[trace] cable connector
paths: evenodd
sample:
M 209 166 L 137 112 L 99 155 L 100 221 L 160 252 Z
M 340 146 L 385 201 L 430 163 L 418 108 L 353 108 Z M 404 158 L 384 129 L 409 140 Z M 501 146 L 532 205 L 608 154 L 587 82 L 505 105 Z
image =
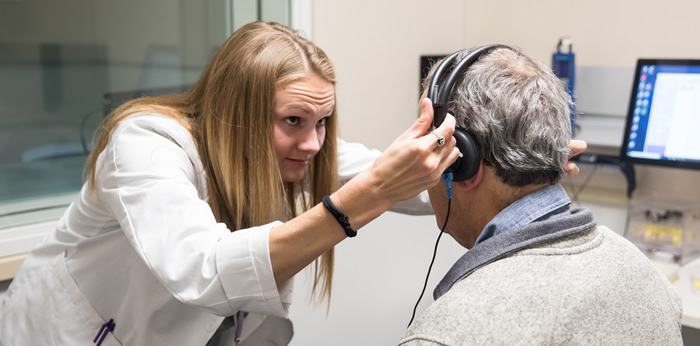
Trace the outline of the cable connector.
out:
M 451 172 L 444 172 L 442 175 L 442 179 L 445 183 L 447 189 L 447 193 L 448 199 L 452 199 L 452 190 L 451 183 L 453 179 L 453 173 Z

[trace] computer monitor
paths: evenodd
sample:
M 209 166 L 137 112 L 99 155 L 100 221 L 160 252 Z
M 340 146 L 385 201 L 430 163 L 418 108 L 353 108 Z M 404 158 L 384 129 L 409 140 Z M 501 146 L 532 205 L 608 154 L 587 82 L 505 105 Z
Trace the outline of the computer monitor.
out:
M 636 67 L 621 150 L 621 160 L 633 163 L 692 169 L 700 169 L 700 60 L 654 59 L 639 59 Z

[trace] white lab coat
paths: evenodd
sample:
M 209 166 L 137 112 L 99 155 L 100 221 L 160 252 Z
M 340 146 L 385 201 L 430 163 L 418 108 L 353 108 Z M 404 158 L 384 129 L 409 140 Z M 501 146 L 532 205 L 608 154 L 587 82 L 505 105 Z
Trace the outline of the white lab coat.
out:
M 293 292 L 293 279 L 277 287 L 271 268 L 268 245 L 269 229 L 282 223 L 280 221 L 231 233 L 225 225 L 216 222 L 208 204 L 205 175 L 192 137 L 182 126 L 170 118 L 154 114 L 129 117 L 117 126 L 97 162 L 96 199 L 84 187 L 59 222 L 56 230 L 30 253 L 8 290 L 0 307 L 0 345 L 92 345 L 102 326 L 111 319 L 115 323 L 114 330 L 106 335 L 101 345 L 205 345 L 225 316 L 244 311 L 287 318 Z M 339 173 L 342 179 L 349 179 L 370 165 L 380 153 L 360 145 L 339 141 Z M 400 211 L 410 213 L 430 212 L 425 193 L 419 198 L 402 206 Z

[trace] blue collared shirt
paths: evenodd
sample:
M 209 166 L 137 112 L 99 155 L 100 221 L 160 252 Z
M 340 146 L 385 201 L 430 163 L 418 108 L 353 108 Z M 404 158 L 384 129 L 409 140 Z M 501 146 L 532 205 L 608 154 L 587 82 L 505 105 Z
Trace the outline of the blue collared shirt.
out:
M 476 245 L 496 235 L 517 227 L 536 221 L 558 218 L 572 214 L 569 208 L 571 201 L 566 192 L 560 184 L 554 184 L 546 187 L 529 194 L 516 201 L 504 209 L 491 220 L 481 232 L 474 245 Z

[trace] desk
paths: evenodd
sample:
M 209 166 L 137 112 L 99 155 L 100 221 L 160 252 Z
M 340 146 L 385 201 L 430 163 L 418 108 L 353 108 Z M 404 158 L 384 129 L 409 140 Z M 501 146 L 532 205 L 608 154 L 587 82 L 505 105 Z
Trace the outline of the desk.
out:
M 690 272 L 700 273 L 700 258 L 695 259 L 680 268 L 677 280 L 673 284 L 675 291 L 680 295 L 683 302 L 683 309 L 682 324 L 685 326 L 700 329 L 700 292 L 692 293 Z

